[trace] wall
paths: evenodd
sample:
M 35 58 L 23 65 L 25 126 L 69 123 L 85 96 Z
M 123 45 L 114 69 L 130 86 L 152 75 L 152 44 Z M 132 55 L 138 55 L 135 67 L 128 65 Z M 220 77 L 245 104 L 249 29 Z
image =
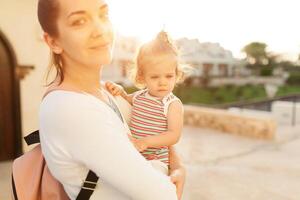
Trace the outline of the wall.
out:
M 254 138 L 261 139 L 275 139 L 276 127 L 277 127 L 276 123 L 272 118 L 266 117 L 244 116 L 246 115 L 236 114 L 225 110 L 208 108 L 196 106 L 184 106 L 184 121 L 186 125 L 190 125 L 203 128 L 208 128 L 218 130 L 227 133 Z
M 44 89 L 43 87 L 45 74 L 48 63 L 48 56 L 49 54 L 47 46 L 41 41 L 41 31 L 37 19 L 36 11 L 37 1 L 33 0 L 19 1 L 21 0 L 0 0 L 0 28 L 11 44 L 15 52 L 18 65 L 31 65 L 36 68 L 28 74 L 20 83 L 21 101 L 21 112 L 22 130 L 23 136 L 38 128 L 38 112 L 39 106 Z

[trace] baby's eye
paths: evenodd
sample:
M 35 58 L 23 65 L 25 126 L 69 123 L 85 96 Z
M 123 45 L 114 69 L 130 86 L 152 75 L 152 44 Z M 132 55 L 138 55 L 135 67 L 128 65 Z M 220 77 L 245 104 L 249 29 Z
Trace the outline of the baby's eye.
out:
M 153 79 L 157 79 L 159 77 L 157 76 L 152 76 L 149 78 Z
M 173 78 L 175 76 L 173 75 L 167 75 L 167 78 Z

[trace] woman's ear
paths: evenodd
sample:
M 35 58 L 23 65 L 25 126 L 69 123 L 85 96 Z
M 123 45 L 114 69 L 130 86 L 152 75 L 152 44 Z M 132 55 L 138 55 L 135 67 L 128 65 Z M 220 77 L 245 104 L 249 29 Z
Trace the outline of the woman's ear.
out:
M 47 33 L 46 34 L 45 32 L 43 36 L 45 41 L 48 45 L 52 51 L 52 52 L 56 54 L 60 54 L 64 51 L 63 50 L 59 45 L 56 40 Z

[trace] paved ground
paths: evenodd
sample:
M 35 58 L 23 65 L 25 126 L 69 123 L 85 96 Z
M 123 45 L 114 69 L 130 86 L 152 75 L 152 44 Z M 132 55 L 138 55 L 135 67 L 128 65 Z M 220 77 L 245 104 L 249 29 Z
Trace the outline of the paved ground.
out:
M 300 200 L 300 126 L 295 128 L 287 127 L 279 127 L 276 140 L 272 141 L 265 141 L 249 139 L 220 133 L 219 134 L 209 130 L 201 130 L 190 127 L 186 127 L 184 131 L 185 135 L 178 145 L 187 167 L 188 171 L 187 181 L 183 200 Z
M 11 162 L 7 161 L 9 162 L 0 162 L 0 200 L 7 200 L 11 199 L 10 192 L 10 180 L 11 174 Z
M 178 145 L 178 149 L 188 170 L 187 180 L 183 200 L 300 200 L 300 126 L 296 127 L 279 127 L 277 137 L 274 141 L 266 141 L 250 139 L 216 132 L 211 130 L 201 129 L 190 127 L 185 127 L 182 139 Z M 11 162 L 0 163 L 0 200 L 7 200 L 10 196 L 9 192 L 10 182 L 10 168 Z

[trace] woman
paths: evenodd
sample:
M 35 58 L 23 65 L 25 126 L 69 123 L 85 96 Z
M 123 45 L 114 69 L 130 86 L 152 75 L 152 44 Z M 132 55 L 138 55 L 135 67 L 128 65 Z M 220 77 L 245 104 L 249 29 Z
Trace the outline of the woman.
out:
M 128 130 L 123 119 L 108 93 L 101 83 L 101 72 L 103 65 L 110 63 L 112 58 L 112 46 L 114 40 L 112 26 L 109 20 L 107 4 L 102 0 L 39 0 L 38 15 L 41 26 L 45 33 L 44 38 L 51 50 L 53 63 L 57 72 L 55 80 L 51 83 L 47 94 L 44 98 L 40 108 L 40 129 L 42 150 L 51 173 L 62 183 L 66 192 L 71 199 L 75 199 L 89 170 L 95 172 L 99 178 L 98 185 L 90 199 L 115 199 L 119 200 L 128 199 L 148 200 L 152 199 L 167 200 L 177 199 L 175 184 L 177 188 L 177 194 L 180 199 L 182 191 L 185 173 L 174 150 L 170 151 L 171 179 L 155 170 L 139 153 L 134 147 L 128 138 Z

